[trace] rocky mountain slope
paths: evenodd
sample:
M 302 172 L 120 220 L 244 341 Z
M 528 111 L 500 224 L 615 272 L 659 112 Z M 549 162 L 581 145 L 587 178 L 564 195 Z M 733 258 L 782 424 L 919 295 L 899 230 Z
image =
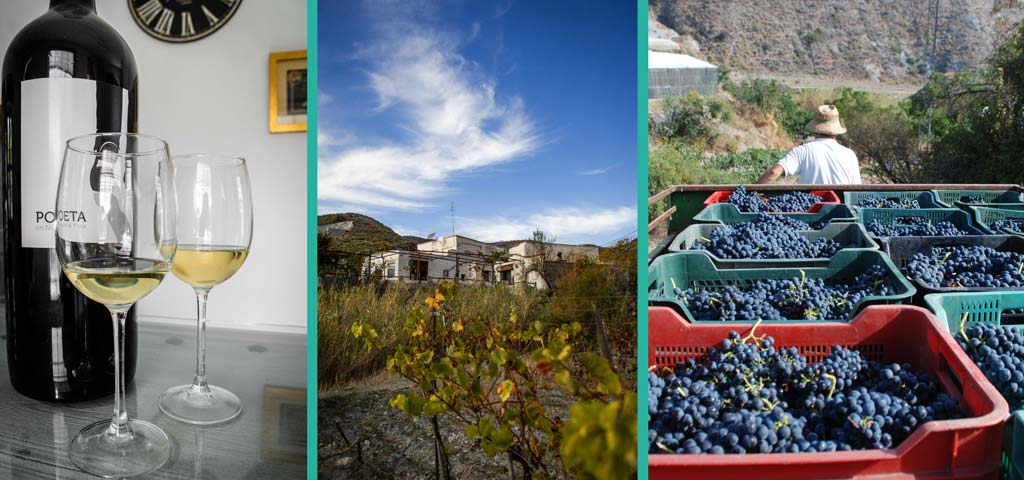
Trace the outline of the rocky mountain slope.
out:
M 356 213 L 335 213 L 318 216 L 318 226 L 319 233 L 329 236 L 335 248 L 355 253 L 365 253 L 374 252 L 396 248 L 413 250 L 417 244 L 427 240 L 414 236 L 403 236 L 371 217 Z
M 932 54 L 934 0 L 789 0 L 754 1 L 736 0 L 650 0 L 650 12 L 660 23 L 676 32 L 683 51 L 693 51 L 694 43 L 698 44 L 701 57 L 727 68 L 754 73 L 795 74 L 892 82 L 917 82 L 928 71 L 930 58 L 935 71 L 949 71 L 980 66 L 1024 14 L 1024 4 L 1003 0 L 938 0 L 937 33 Z M 650 31 L 654 37 L 672 36 L 657 26 Z

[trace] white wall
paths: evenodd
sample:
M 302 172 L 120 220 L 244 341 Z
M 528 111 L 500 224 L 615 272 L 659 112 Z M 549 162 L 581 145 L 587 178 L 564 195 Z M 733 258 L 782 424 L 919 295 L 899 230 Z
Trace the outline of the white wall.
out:
M 125 0 L 97 0 L 97 13 L 121 33 L 133 51 L 140 73 L 140 131 L 167 139 L 174 153 L 213 152 L 240 155 L 248 159 L 254 195 L 255 230 L 249 258 L 237 275 L 211 292 L 208 314 L 211 328 L 220 326 L 304 332 L 306 325 L 306 137 L 305 133 L 268 134 L 268 57 L 271 52 L 306 49 L 306 0 L 249 0 L 242 3 L 233 18 L 219 31 L 194 43 L 182 44 L 163 43 L 145 34 L 133 21 Z M 195 303 L 191 289 L 169 275 L 162 287 L 140 303 L 138 313 L 148 320 L 194 323 Z M 23 26 L 46 10 L 47 0 L 3 0 L 0 4 L 0 51 L 5 52 L 12 38 Z

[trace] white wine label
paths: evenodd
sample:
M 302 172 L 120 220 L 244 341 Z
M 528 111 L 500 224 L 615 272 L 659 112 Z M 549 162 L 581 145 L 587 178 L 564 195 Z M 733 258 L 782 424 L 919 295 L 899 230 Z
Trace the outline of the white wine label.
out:
M 21 242 L 23 248 L 55 248 L 55 224 L 58 214 L 55 208 L 59 176 L 67 140 L 80 135 L 101 132 L 125 132 L 127 128 L 128 106 L 128 90 L 87 79 L 69 78 L 45 78 L 28 80 L 21 83 L 21 126 L 20 130 L 21 202 Z M 62 214 L 82 216 L 88 221 L 89 212 L 62 212 Z

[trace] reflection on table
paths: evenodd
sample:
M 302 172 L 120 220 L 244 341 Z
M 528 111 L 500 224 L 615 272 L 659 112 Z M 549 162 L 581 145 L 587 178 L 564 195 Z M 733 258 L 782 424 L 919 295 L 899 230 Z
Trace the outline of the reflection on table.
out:
M 212 427 L 196 427 L 178 422 L 163 415 L 157 407 L 157 398 L 167 387 L 190 382 L 194 373 L 195 351 L 195 328 L 147 322 L 140 318 L 138 361 L 135 380 L 128 388 L 127 408 L 131 416 L 150 421 L 164 429 L 172 439 L 174 449 L 168 464 L 146 478 L 159 479 L 305 479 L 306 425 L 306 337 L 302 335 L 209 328 L 207 344 L 207 375 L 211 383 L 225 387 L 238 395 L 243 403 L 243 413 L 229 424 Z M 100 419 L 109 418 L 113 410 L 113 397 L 73 404 L 52 404 L 33 400 L 16 393 L 7 380 L 5 342 L 0 343 L 0 478 L 33 479 L 62 479 L 95 478 L 76 469 L 67 457 L 67 445 L 81 428 Z

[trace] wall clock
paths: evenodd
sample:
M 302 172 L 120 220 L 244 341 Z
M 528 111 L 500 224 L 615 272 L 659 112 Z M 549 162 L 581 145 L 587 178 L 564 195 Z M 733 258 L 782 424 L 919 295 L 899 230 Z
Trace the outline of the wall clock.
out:
M 178 43 L 191 42 L 208 36 L 226 24 L 237 10 L 243 0 L 128 0 L 128 6 L 135 21 L 146 33 L 160 40 Z

